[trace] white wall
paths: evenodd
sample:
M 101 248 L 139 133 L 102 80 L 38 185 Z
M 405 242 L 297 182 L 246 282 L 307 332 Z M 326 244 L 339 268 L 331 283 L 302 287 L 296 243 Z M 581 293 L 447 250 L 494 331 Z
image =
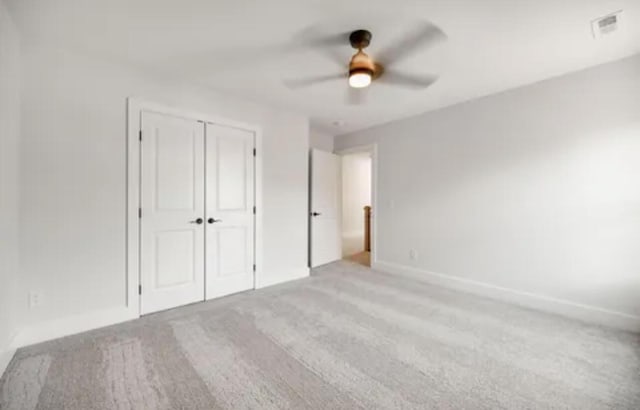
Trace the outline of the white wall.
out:
M 262 212 L 264 242 L 262 283 L 275 283 L 308 274 L 307 249 L 308 120 L 303 117 L 236 100 L 196 87 L 179 84 L 167 78 L 157 78 L 96 59 L 35 46 L 24 46 L 22 191 L 21 246 L 25 256 L 22 271 L 23 279 L 20 294 L 25 296 L 30 289 L 43 292 L 43 306 L 33 309 L 21 308 L 20 322 L 34 330 L 44 322 L 86 313 L 105 311 L 125 304 L 126 99 L 131 96 L 184 109 L 209 113 L 234 120 L 260 125 L 263 130 L 263 203 L 258 203 L 258 212 Z
M 333 152 L 334 148 L 334 136 L 330 134 L 323 131 L 312 128 L 310 132 L 310 137 L 309 141 L 310 145 L 310 148 L 318 149 L 329 152 Z
M 366 154 L 356 154 L 344 155 L 342 158 L 342 228 L 343 256 L 353 255 L 353 254 L 364 251 L 364 206 L 371 206 L 371 159 L 368 153 Z
M 19 233 L 18 229 L 19 209 L 19 144 L 20 122 L 20 41 L 19 34 L 2 0 L 0 0 L 0 376 L 14 353 L 8 348 L 16 330 L 15 311 L 17 300 L 15 289 L 18 277 L 19 261 Z
M 633 316 L 637 322 L 640 313 L 640 55 L 630 58 L 342 137 L 336 137 L 336 150 L 378 141 L 379 158 L 377 259 L 401 270 L 408 266 L 426 276 L 432 272 L 591 306 Z M 410 249 L 418 250 L 418 259 L 412 260 L 409 256 Z

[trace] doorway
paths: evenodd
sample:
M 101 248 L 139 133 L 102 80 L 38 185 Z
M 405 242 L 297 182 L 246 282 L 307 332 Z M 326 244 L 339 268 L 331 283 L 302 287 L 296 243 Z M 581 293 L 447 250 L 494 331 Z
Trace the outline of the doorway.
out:
M 373 144 L 353 148 L 335 153 L 312 149 L 310 155 L 309 250 L 309 266 L 313 268 L 342 259 L 347 259 L 366 266 L 374 266 L 376 261 L 376 242 L 375 238 L 376 226 L 375 212 L 376 208 L 376 190 L 377 146 Z
M 366 266 L 371 266 L 371 223 L 372 201 L 372 156 L 369 151 L 346 153 L 341 156 L 342 174 L 341 194 L 342 202 L 342 221 L 341 225 L 342 247 L 342 258 Z

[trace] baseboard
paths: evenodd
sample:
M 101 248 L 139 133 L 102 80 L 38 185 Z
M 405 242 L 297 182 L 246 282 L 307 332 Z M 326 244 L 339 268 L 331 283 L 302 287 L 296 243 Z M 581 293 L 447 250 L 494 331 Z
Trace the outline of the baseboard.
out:
M 33 324 L 22 328 L 18 333 L 12 345 L 13 348 L 18 348 L 63 337 L 120 323 L 138 318 L 137 314 L 133 313 L 131 309 L 124 307 L 115 308 L 100 310 L 91 312 Z
M 310 275 L 310 269 L 305 267 L 289 272 L 285 275 L 259 275 L 262 277 L 258 277 L 256 281 L 256 289 L 267 287 L 307 277 Z
M 537 310 L 560 315 L 585 322 L 633 332 L 640 332 L 640 317 L 597 307 L 532 293 L 512 289 L 472 280 L 393 263 L 379 261 L 372 264 L 374 269 L 393 274 L 398 274 L 439 286 L 457 290 Z
M 13 348 L 15 336 L 10 338 L 7 346 L 0 347 L 0 378 L 1 378 L 15 354 L 17 349 L 14 346 Z
M 33 324 L 20 329 L 11 345 L 15 353 L 15 349 L 51 340 L 124 322 L 135 319 L 139 317 L 132 309 L 125 307 L 120 307 L 116 308 L 106 309 L 91 312 Z M 264 278 L 257 281 L 256 288 L 262 288 L 306 277 L 310 274 L 309 268 L 304 268 L 289 272 L 285 275 L 278 275 L 272 276 L 266 275 L 259 275 Z M 4 353 L 2 358 L 4 361 Z
M 22 328 L 15 337 L 11 347 L 15 349 L 55 339 L 120 323 L 135 319 L 139 317 L 132 309 L 125 307 L 120 307 L 91 312 L 33 324 Z M 262 288 L 298 279 L 309 276 L 310 272 L 308 268 L 303 268 L 283 275 L 269 276 L 257 281 L 256 288 Z

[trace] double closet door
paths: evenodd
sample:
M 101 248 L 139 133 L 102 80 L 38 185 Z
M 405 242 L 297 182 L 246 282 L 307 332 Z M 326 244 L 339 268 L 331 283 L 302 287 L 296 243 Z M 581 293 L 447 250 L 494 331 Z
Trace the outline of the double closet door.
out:
M 254 237 L 255 233 L 254 196 L 254 158 L 255 135 L 253 131 L 150 112 L 142 112 L 141 157 L 141 238 L 140 249 L 141 313 L 145 314 L 254 288 Z

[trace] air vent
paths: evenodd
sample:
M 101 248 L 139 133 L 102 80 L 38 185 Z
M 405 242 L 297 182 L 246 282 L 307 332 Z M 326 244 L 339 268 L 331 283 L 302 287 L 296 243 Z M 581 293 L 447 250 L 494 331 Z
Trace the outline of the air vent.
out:
M 612 35 L 620 29 L 621 20 L 622 14 L 622 10 L 620 10 L 592 21 L 592 30 L 594 38 L 597 39 Z

